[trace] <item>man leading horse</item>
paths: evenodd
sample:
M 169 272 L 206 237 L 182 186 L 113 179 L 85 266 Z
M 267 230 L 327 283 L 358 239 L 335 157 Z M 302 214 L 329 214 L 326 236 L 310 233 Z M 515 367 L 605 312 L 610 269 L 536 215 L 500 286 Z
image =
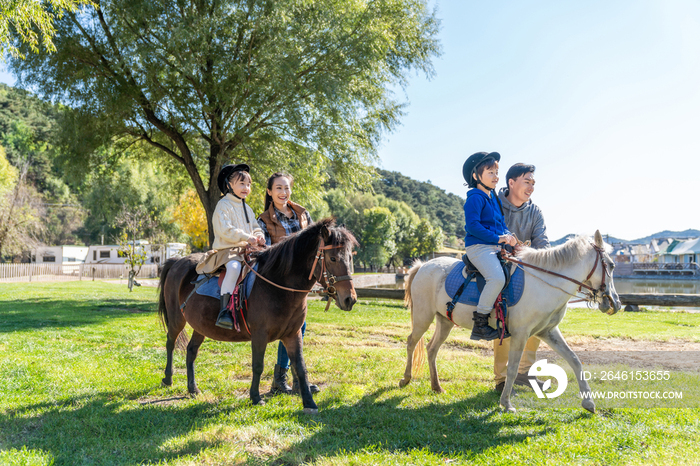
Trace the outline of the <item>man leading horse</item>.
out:
M 502 206 L 507 228 L 522 242 L 530 242 L 530 247 L 537 249 L 550 248 L 550 243 L 547 236 L 544 218 L 540 208 L 532 202 L 531 197 L 535 187 L 535 165 L 517 163 L 508 170 L 506 177 L 506 183 L 507 187 L 501 188 L 498 194 Z M 498 339 L 494 340 L 494 360 L 495 390 L 501 394 L 505 384 L 510 343 L 510 338 L 506 338 L 502 342 Z M 530 368 L 537 360 L 536 353 L 541 341 L 535 336 L 531 336 L 527 341 L 518 369 L 518 373 L 514 384 L 531 388 L 529 381 L 528 372 Z

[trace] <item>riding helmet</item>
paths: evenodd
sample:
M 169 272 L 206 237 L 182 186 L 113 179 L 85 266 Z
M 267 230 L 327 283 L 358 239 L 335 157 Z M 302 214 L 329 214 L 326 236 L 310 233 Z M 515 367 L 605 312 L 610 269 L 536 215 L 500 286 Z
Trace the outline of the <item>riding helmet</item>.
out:
M 476 185 L 476 181 L 474 181 L 472 175 L 479 164 L 489 159 L 499 162 L 500 160 L 500 154 L 497 152 L 478 152 L 471 155 L 465 162 L 463 166 L 463 176 L 468 185 L 472 187 Z
M 249 165 L 242 163 L 238 164 L 232 165 L 227 165 L 222 168 L 218 176 L 217 181 L 218 186 L 221 192 L 225 194 L 227 191 L 227 182 L 231 175 L 235 172 L 240 171 L 244 171 L 249 172 Z

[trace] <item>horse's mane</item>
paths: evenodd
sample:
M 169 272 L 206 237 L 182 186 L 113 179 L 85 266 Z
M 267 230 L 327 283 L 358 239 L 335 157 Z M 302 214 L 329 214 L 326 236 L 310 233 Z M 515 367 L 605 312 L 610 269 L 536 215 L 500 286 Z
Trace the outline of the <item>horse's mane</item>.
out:
M 341 246 L 346 250 L 350 250 L 358 244 L 352 233 L 344 227 L 335 227 L 335 220 L 331 218 L 325 218 L 292 235 L 288 236 L 278 243 L 257 254 L 256 258 L 259 264 L 259 273 L 267 277 L 275 277 L 288 275 L 294 270 L 305 269 L 312 264 L 299 263 L 302 261 L 308 261 L 309 257 L 313 257 L 317 251 L 321 238 L 321 232 L 324 226 L 328 229 L 332 246 Z
M 577 236 L 558 246 L 545 249 L 534 249 L 527 247 L 522 248 L 517 255 L 518 258 L 529 264 L 546 269 L 551 268 L 556 268 L 573 262 L 582 258 L 592 247 L 592 243 L 590 238 L 586 236 Z

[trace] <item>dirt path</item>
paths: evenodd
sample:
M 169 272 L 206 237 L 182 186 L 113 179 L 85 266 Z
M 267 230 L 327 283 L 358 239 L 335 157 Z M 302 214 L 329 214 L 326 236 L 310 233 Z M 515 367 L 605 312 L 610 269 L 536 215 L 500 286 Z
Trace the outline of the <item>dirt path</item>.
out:
M 599 339 L 584 337 L 571 337 L 566 340 L 584 365 L 603 365 L 607 366 L 622 364 L 635 368 L 650 369 L 659 369 L 685 371 L 700 371 L 700 343 L 689 342 L 680 340 L 658 341 L 638 341 L 617 338 Z M 547 344 L 542 343 L 538 352 L 538 359 L 558 357 Z

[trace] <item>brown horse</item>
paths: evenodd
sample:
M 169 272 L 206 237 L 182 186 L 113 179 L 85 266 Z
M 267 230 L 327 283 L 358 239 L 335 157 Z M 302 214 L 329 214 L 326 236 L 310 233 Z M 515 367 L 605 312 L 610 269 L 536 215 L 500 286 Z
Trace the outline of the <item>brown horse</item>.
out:
M 167 330 L 167 361 L 163 385 L 172 385 L 172 357 L 176 342 L 187 322 L 195 330 L 187 346 L 186 361 L 188 390 L 193 396 L 200 393 L 194 379 L 194 363 L 200 346 L 206 337 L 216 340 L 237 342 L 251 341 L 253 376 L 250 391 L 250 397 L 254 405 L 263 405 L 259 390 L 260 377 L 264 367 L 264 354 L 268 343 L 280 339 L 287 349 L 293 375 L 298 379 L 305 412 L 317 412 L 317 407 L 309 390 L 302 350 L 301 328 L 307 315 L 307 294 L 317 280 L 331 293 L 340 309 L 350 312 L 357 299 L 352 280 L 352 249 L 357 243 L 353 235 L 343 227 L 334 227 L 333 219 L 324 219 L 258 254 L 258 273 L 270 282 L 256 277 L 248 301 L 248 309 L 245 317 L 247 326 L 241 325 L 241 331 L 223 329 L 215 325 L 220 305 L 220 300 L 192 293 L 197 275 L 195 268 L 203 254 L 195 254 L 179 259 L 170 259 L 165 263 L 160 279 L 159 313 Z

